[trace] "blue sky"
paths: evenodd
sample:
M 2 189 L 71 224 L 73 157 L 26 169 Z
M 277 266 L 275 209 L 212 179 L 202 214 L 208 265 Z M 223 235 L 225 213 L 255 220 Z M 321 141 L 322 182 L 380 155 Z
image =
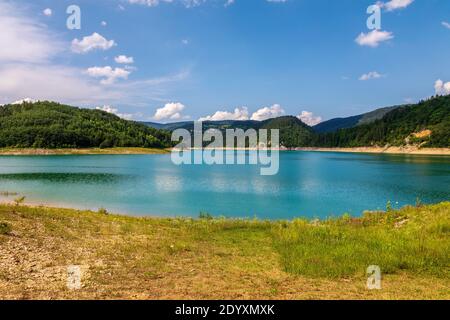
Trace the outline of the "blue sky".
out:
M 163 122 L 180 121 L 186 119 L 263 119 L 284 114 L 300 116 L 305 122 L 312 124 L 335 117 L 359 114 L 379 107 L 414 102 L 437 93 L 450 93 L 450 0 L 387 0 L 381 6 L 381 29 L 376 31 L 366 28 L 367 8 L 375 1 L 356 0 L 287 0 L 283 1 L 251 0 L 215 0 L 194 1 L 116 0 L 76 1 L 54 0 L 14 1 L 0 0 L 0 41 L 3 48 L 0 57 L 0 104 L 25 98 L 54 100 L 83 107 L 98 107 L 126 118 Z M 81 8 L 81 30 L 68 30 L 66 9 L 73 3 Z

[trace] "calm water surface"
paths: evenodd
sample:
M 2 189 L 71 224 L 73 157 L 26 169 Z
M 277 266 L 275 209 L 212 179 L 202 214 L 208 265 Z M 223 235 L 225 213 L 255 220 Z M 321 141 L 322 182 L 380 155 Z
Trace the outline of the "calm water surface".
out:
M 347 212 L 357 216 L 365 210 L 384 209 L 388 200 L 396 207 L 416 203 L 417 197 L 426 204 L 450 200 L 450 157 L 445 157 L 299 152 L 282 152 L 280 156 L 280 173 L 275 176 L 260 176 L 258 166 L 174 166 L 169 155 L 91 155 L 55 156 L 0 156 L 0 191 L 18 192 L 26 196 L 28 202 L 74 207 L 82 209 L 96 209 L 103 207 L 113 212 L 137 215 L 174 216 L 197 216 L 202 211 L 229 217 L 254 217 L 274 219 L 282 219 L 300 216 L 323 218 L 327 216 L 340 215 Z

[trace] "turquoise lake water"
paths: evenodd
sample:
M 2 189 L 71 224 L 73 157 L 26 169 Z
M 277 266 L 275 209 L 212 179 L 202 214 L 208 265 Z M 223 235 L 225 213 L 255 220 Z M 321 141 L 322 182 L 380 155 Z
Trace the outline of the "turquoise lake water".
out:
M 84 155 L 62 156 L 0 156 L 0 191 L 18 192 L 26 196 L 28 203 L 47 204 L 85 209 L 105 208 L 111 212 L 135 215 L 172 216 L 198 216 L 201 211 L 217 216 L 238 217 L 253 217 L 273 219 L 288 219 L 301 216 L 321 218 L 340 215 L 346 212 L 357 216 L 365 210 L 385 209 L 387 201 L 391 201 L 393 208 L 416 203 L 417 197 L 424 203 L 434 203 L 450 199 L 450 157 L 426 156 L 299 152 L 281 152 L 280 157 L 280 172 L 274 176 L 260 176 L 259 167 L 247 165 L 222 166 L 194 165 L 174 166 L 169 155 Z

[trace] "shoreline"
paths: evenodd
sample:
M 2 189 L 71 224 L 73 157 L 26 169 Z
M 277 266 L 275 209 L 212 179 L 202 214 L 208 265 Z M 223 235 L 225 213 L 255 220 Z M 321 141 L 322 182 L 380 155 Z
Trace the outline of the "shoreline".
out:
M 293 150 L 298 151 L 321 152 L 330 152 L 353 153 L 359 153 L 382 154 L 393 154 L 416 155 L 431 155 L 450 156 L 450 148 L 428 148 L 406 147 L 357 147 L 353 148 L 297 148 Z
M 10 148 L 0 148 L 0 156 L 16 156 L 27 155 L 34 156 L 69 155 L 136 155 L 159 154 L 167 154 L 181 150 L 169 149 L 141 148 L 108 148 L 104 149 L 96 148 L 84 148 L 78 149 L 74 148 L 62 149 L 38 149 L 26 148 L 22 149 Z M 301 148 L 279 148 L 274 150 L 283 151 L 323 152 L 358 153 L 381 154 L 425 155 L 450 156 L 450 148 L 429 148 L 407 147 L 366 147 L 344 148 L 299 147 Z M 217 148 L 214 150 L 219 150 L 254 151 L 258 149 L 254 148 Z M 198 150 L 195 147 L 188 150 Z M 202 150 L 211 150 L 211 148 L 205 148 Z
M 55 155 L 134 155 L 157 154 L 168 154 L 171 150 L 166 149 L 129 147 L 119 148 L 107 148 L 103 149 L 97 148 L 84 148 L 76 149 L 78 148 L 58 149 L 44 149 L 40 148 L 36 149 L 30 148 L 0 148 L 0 156 L 3 155 L 13 156 L 18 155 L 34 155 L 38 156 Z

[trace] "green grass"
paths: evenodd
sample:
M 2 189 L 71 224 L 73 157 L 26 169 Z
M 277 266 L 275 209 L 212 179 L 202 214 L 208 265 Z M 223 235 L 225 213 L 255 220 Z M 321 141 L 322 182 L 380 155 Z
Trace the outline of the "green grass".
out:
M 450 202 L 435 205 L 412 207 L 387 212 L 367 213 L 362 218 L 353 218 L 347 215 L 340 218 L 322 221 L 298 219 L 291 221 L 270 221 L 215 218 L 203 213 L 201 219 L 181 218 L 168 219 L 158 218 L 138 218 L 97 212 L 55 208 L 0 205 L 0 231 L 0 256 L 0 298 L 51 298 L 112 299 L 116 298 L 213 299 L 307 299 L 321 298 L 348 299 L 450 298 L 450 275 Z M 87 267 L 88 279 L 82 291 L 68 292 L 64 281 L 66 266 L 74 264 Z M 366 268 L 377 264 L 381 269 L 383 280 L 383 290 L 374 292 L 366 289 Z
M 279 224 L 274 229 L 275 245 L 281 256 L 281 260 L 284 270 L 291 273 L 316 277 L 345 277 L 365 274 L 368 265 L 378 265 L 384 274 L 396 273 L 403 271 L 419 274 L 425 274 L 442 277 L 450 277 L 450 203 L 444 203 L 439 205 L 415 208 L 408 207 L 398 211 L 392 211 L 385 213 L 366 213 L 362 218 L 354 219 L 348 217 L 320 222 L 314 225 L 305 220 L 297 220 L 284 224 Z

